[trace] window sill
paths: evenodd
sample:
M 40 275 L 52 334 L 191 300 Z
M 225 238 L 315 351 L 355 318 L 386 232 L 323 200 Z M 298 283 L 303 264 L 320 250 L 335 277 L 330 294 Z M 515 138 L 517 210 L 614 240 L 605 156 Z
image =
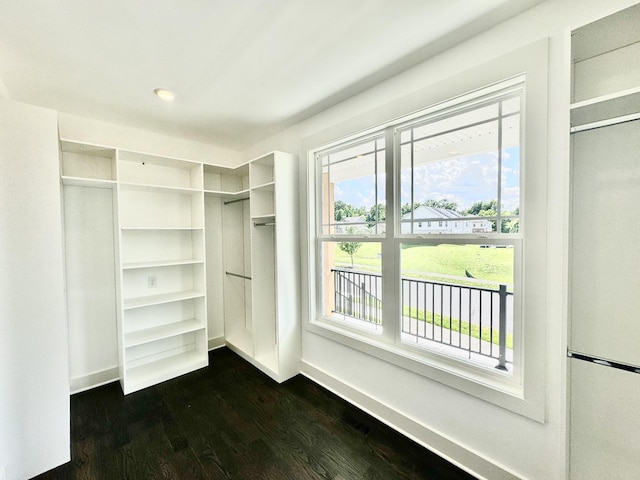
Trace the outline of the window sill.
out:
M 363 331 L 349 328 L 329 319 L 321 318 L 310 322 L 306 326 L 307 331 L 354 349 L 460 391 L 500 407 L 541 423 L 545 423 L 545 409 L 543 404 L 526 398 L 522 385 L 517 383 L 513 377 L 498 370 L 493 371 L 486 367 L 473 365 L 455 358 L 408 346 L 385 343 L 377 334 L 369 335 Z

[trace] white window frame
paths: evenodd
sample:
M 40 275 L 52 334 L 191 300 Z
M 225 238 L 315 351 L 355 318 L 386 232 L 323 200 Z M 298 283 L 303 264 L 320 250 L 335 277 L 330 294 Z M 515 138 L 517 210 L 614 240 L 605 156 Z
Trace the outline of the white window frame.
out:
M 307 295 L 302 302 L 308 316 L 305 326 L 306 332 L 322 336 L 485 400 L 540 422 L 545 421 L 545 332 L 546 292 L 544 287 L 546 268 L 546 196 L 547 160 L 546 155 L 547 41 L 541 41 L 466 72 L 455 78 L 408 96 L 429 107 L 413 114 L 401 115 L 403 109 L 409 104 L 406 100 L 379 108 L 375 115 L 368 115 L 369 122 L 376 114 L 379 121 L 375 128 L 362 128 L 356 135 L 343 135 L 346 130 L 356 131 L 353 120 L 303 140 L 303 148 L 308 154 L 307 163 L 302 173 L 306 178 L 308 214 L 307 223 L 307 241 L 303 249 L 307 259 Z M 412 351 L 382 337 L 345 326 L 318 315 L 318 300 L 322 283 L 317 280 L 322 265 L 317 265 L 314 202 L 317 206 L 315 151 L 330 144 L 331 139 L 337 139 L 333 145 L 362 136 L 372 134 L 399 123 L 399 119 L 408 120 L 477 98 L 480 90 L 485 93 L 495 86 L 496 90 L 504 87 L 504 79 L 520 80 L 526 71 L 526 85 L 522 108 L 524 128 L 522 132 L 521 156 L 525 171 L 521 178 L 521 201 L 520 216 L 527 227 L 521 238 L 513 238 L 527 248 L 522 259 L 516 257 L 516 269 L 521 262 L 522 285 L 528 286 L 522 295 L 520 308 L 526 312 L 521 332 L 514 332 L 514 351 L 522 352 L 521 372 L 509 378 L 481 371 L 472 365 L 454 359 Z M 398 278 L 394 270 L 399 269 L 397 247 L 403 240 L 399 237 L 391 241 L 383 241 L 382 255 L 396 260 L 384 264 L 383 276 L 388 279 Z M 387 191 L 394 188 L 395 176 L 387 172 Z M 392 140 L 387 132 L 387 155 L 393 155 Z M 393 214 L 387 204 L 387 220 L 394 223 Z M 393 318 L 395 311 L 384 313 L 386 318 Z M 361 126 L 366 127 L 366 119 L 359 119 Z M 392 310 L 394 306 L 382 305 Z

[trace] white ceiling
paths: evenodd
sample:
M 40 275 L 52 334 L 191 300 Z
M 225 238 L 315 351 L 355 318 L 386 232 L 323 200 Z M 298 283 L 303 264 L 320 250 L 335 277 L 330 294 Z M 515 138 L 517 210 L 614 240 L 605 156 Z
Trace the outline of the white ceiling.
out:
M 541 0 L 111 0 L 0 0 L 0 96 L 83 116 L 238 149 L 242 149 L 283 128 L 319 112 L 435 54 L 533 6 Z M 152 94 L 155 87 L 166 87 L 177 93 L 173 103 L 163 103 Z

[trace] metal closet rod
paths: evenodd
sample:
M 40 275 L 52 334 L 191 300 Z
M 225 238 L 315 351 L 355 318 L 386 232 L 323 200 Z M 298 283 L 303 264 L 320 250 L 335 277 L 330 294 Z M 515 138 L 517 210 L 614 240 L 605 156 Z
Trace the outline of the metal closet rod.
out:
M 225 274 L 231 276 L 240 278 L 248 280 L 251 280 L 251 277 L 244 275 L 231 272 L 227 271 L 225 271 Z
M 277 224 L 274 222 L 265 222 L 261 223 L 254 223 L 255 228 L 256 227 L 269 226 L 274 226 Z
M 597 364 L 604 366 L 618 369 L 638 374 L 640 374 L 640 366 L 632 365 L 614 361 L 577 352 L 568 350 L 567 355 L 568 357 Z
M 243 199 L 238 199 L 224 202 L 223 204 L 226 205 L 238 202 L 245 201 L 249 200 L 249 198 L 241 198 Z
M 640 119 L 640 113 L 635 113 L 633 114 L 625 115 L 588 123 L 571 127 L 570 132 L 572 134 L 581 132 L 620 124 L 638 120 Z

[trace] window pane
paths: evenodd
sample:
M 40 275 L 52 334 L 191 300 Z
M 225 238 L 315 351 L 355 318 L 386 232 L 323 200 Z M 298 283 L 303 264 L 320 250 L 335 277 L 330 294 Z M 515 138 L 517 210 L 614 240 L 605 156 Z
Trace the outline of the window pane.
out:
M 505 101 L 497 100 L 491 104 L 426 124 L 404 127 L 400 137 L 407 140 L 400 148 L 400 201 L 399 210 L 402 234 L 480 234 L 504 231 L 500 216 L 518 216 L 520 189 L 519 171 L 520 159 L 520 113 L 511 113 L 506 117 L 500 116 L 499 106 L 501 101 L 512 112 L 519 108 L 520 96 Z
M 381 252 L 381 244 L 377 242 L 322 242 L 322 263 L 323 279 L 322 312 L 324 316 L 340 320 L 354 326 L 381 331 L 382 313 Z
M 502 216 L 507 216 L 518 217 L 520 204 L 520 149 L 519 145 L 520 131 L 520 113 L 507 118 L 503 121 L 503 136 L 505 139 L 505 147 L 502 152 L 501 187 L 501 212 Z M 501 233 L 519 233 L 519 221 L 516 217 L 515 219 L 502 222 Z
M 333 151 L 319 156 L 322 173 L 322 234 L 349 235 L 384 234 L 386 217 L 385 184 L 385 168 L 384 137 L 380 136 L 372 140 Z
M 472 360 L 479 364 L 494 367 L 501 361 L 500 329 L 504 328 L 505 342 L 503 348 L 506 369 L 511 371 L 513 360 L 513 310 L 514 248 L 502 245 L 459 245 L 441 244 L 433 245 L 403 244 L 401 250 L 402 299 L 401 304 L 401 334 L 402 342 Z

